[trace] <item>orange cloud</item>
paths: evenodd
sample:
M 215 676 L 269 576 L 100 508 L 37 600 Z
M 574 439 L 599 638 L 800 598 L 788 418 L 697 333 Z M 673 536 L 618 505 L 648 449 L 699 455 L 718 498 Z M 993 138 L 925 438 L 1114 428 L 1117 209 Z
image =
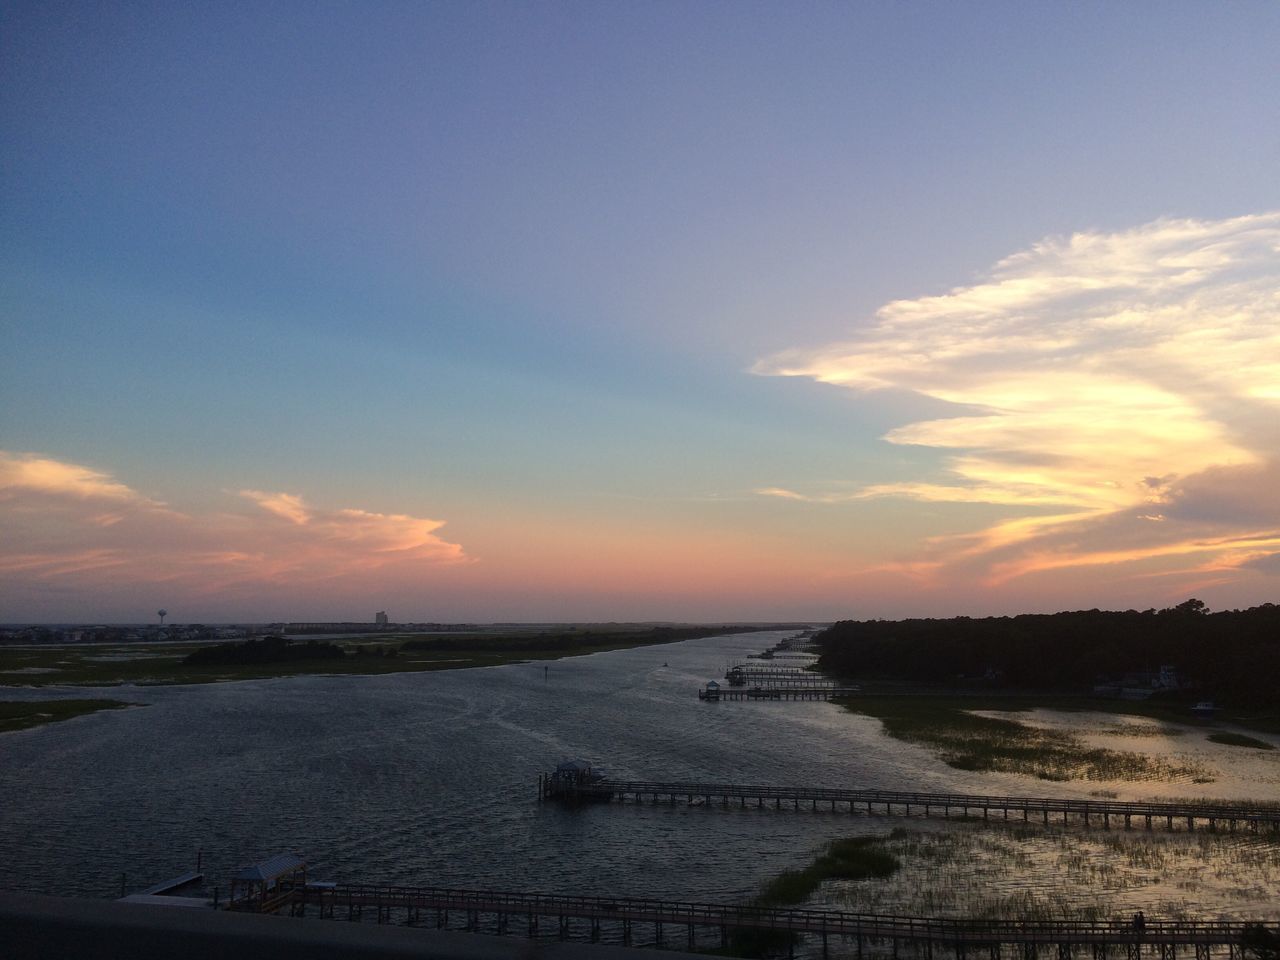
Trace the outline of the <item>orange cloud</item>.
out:
M 375 580 L 411 585 L 430 579 L 433 569 L 470 562 L 462 547 L 438 536 L 444 521 L 348 508 L 326 509 L 310 506 L 298 494 L 245 491 L 221 513 L 191 516 L 167 508 L 101 471 L 32 454 L 0 453 L 0 519 L 7 532 L 0 560 L 9 605 L 50 587 L 80 592 L 164 584 L 171 594 L 206 595 L 225 590 L 331 583 L 344 590 L 370 589 Z M 253 503 L 255 510 L 236 510 L 236 501 Z
M 1051 238 L 1000 262 L 985 280 L 941 295 L 891 302 L 848 341 L 814 349 L 792 349 L 756 365 L 760 374 L 803 376 L 856 390 L 905 389 L 956 405 L 956 416 L 902 425 L 885 436 L 886 441 L 946 450 L 946 477 L 867 485 L 851 493 L 801 492 L 771 488 L 759 492 L 822 503 L 894 497 L 923 501 L 997 504 L 1021 515 L 970 535 L 923 544 L 920 560 L 991 585 L 1038 571 L 1070 567 L 1110 567 L 1170 556 L 1227 555 L 1245 542 L 1266 550 L 1266 527 L 1280 525 L 1280 503 L 1246 522 L 1212 506 L 1191 517 L 1192 490 L 1203 506 L 1229 477 L 1254 491 L 1249 477 L 1272 477 L 1280 448 L 1280 212 L 1215 221 L 1161 220 L 1132 230 Z

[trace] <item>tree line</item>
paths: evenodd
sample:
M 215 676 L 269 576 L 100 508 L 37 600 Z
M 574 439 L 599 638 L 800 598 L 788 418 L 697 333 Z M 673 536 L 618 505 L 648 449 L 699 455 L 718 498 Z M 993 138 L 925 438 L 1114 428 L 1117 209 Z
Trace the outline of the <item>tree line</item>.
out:
M 1100 681 L 1171 664 L 1189 688 L 1177 694 L 1187 699 L 1215 699 L 1239 706 L 1280 708 L 1280 606 L 1269 603 L 1244 610 L 1210 612 L 1201 601 L 1194 599 L 1163 610 L 1113 612 L 1097 610 L 981 618 L 839 621 L 818 635 L 821 668 L 840 676 L 937 682 L 985 676 L 992 685 L 1085 693 Z

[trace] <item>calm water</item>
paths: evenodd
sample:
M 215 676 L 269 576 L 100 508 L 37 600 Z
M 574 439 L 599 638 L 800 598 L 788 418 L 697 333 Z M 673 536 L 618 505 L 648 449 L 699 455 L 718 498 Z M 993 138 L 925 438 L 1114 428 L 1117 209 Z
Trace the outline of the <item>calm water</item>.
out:
M 149 704 L 141 709 L 103 713 L 1 738 L 0 887 L 92 896 L 116 895 L 123 872 L 133 890 L 193 867 L 197 849 L 203 849 L 205 873 L 224 887 L 237 868 L 278 851 L 298 851 L 318 879 L 644 895 L 728 901 L 748 897 L 777 871 L 808 862 L 819 845 L 834 837 L 885 832 L 891 822 L 859 816 L 609 805 L 570 810 L 536 802 L 536 776 L 566 758 L 587 758 L 617 776 L 938 790 L 1039 792 L 1027 778 L 961 772 L 880 733 L 879 723 L 824 703 L 704 704 L 695 689 L 741 657 L 769 646 L 787 632 L 714 638 L 552 662 L 544 681 L 543 664 L 365 678 L 319 677 L 184 687 L 125 688 L 110 695 Z M 1086 795 L 1096 784 L 1054 784 L 1053 791 Z M 1157 791 L 1128 785 L 1120 789 L 1138 795 Z M 1177 785 L 1162 785 L 1162 793 L 1185 794 Z

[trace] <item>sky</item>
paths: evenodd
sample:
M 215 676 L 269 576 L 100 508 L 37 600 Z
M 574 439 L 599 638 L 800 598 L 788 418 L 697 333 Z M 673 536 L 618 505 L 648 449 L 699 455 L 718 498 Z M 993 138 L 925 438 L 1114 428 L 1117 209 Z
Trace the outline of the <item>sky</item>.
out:
M 1217 610 L 1280 601 L 1280 8 L 1272 2 L 552 3 L 28 3 L 0 0 L 0 622 L 146 622 L 166 607 L 171 622 L 370 620 L 382 609 L 395 621 L 801 620 L 1163 608 L 1195 596 Z

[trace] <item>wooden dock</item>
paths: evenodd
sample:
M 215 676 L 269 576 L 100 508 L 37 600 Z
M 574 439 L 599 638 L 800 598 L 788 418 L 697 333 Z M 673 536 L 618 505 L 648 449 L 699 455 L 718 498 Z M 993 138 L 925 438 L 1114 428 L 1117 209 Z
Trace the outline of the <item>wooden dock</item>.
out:
M 867 952 L 898 957 L 901 948 L 932 960 L 935 953 L 964 960 L 971 951 L 998 960 L 1005 948 L 1025 960 L 1056 955 L 1057 960 L 1071 960 L 1074 950 L 1091 950 L 1093 960 L 1113 957 L 1140 960 L 1144 953 L 1165 960 L 1176 960 L 1178 947 L 1200 960 L 1244 958 L 1243 947 L 1250 937 L 1280 935 L 1280 923 L 1165 921 L 1148 919 L 1142 929 L 1125 920 L 1104 922 L 949 919 L 818 910 L 773 908 L 612 896 L 576 896 L 435 887 L 352 884 L 297 884 L 286 889 L 289 912 L 357 920 L 368 909 L 379 923 L 399 922 L 537 937 L 543 922 L 561 941 L 576 936 L 599 942 L 606 935 L 629 946 L 641 941 L 658 946 L 673 945 L 669 927 L 683 935 L 689 949 L 726 946 L 735 931 L 772 931 L 795 935 L 821 941 L 824 957 L 832 938 L 854 945 L 859 959 Z
M 791 701 L 795 700 L 826 701 L 858 695 L 860 688 L 838 686 L 829 681 L 818 680 L 801 684 L 778 683 L 767 686 L 748 686 L 706 687 L 698 691 L 698 699 L 706 701 Z
M 1149 830 L 1160 824 L 1171 830 L 1262 828 L 1280 829 L 1280 806 L 1032 797 L 971 795 L 812 787 L 780 787 L 692 782 L 658 782 L 605 779 L 582 785 L 559 782 L 546 775 L 539 780 L 539 795 L 541 799 L 586 800 L 612 800 L 621 802 L 684 803 L 726 808 L 730 806 L 837 812 L 910 817 L 960 817 L 1002 821 L 1010 819 L 1111 828 L 1114 824 L 1131 830 L 1135 821 Z
M 766 683 L 773 685 L 788 683 L 799 683 L 811 685 L 837 685 L 835 681 L 815 672 L 799 669 L 773 668 L 746 668 L 734 667 L 725 672 L 725 679 L 733 685 Z

